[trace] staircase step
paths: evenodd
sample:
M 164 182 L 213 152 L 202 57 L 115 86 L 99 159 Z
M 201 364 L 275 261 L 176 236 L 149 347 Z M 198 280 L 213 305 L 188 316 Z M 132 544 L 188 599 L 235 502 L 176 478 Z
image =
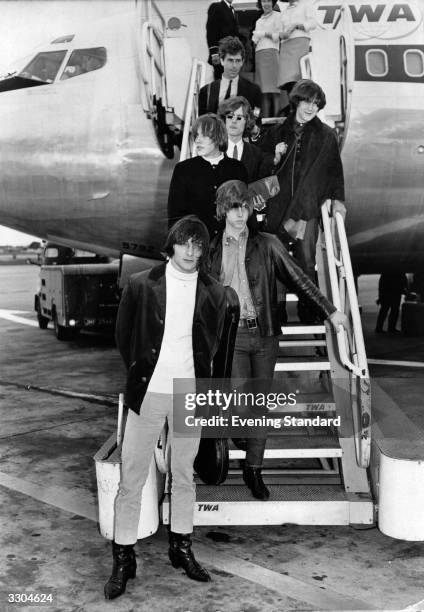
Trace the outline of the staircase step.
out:
M 276 364 L 274 371 L 278 372 L 285 371 L 287 372 L 292 371 L 325 371 L 331 369 L 330 363 L 328 360 L 316 359 L 312 359 L 305 361 L 304 358 L 297 360 L 291 356 L 289 361 L 281 361 L 280 357 Z
M 265 483 L 279 485 L 291 485 L 295 484 L 302 485 L 311 484 L 315 485 L 342 484 L 341 476 L 339 470 L 327 470 L 319 469 L 312 470 L 281 469 L 277 468 L 273 469 L 268 469 L 264 468 L 261 472 Z M 244 484 L 241 469 L 236 469 L 230 468 L 226 480 L 221 486 L 231 486 L 235 484 Z M 194 481 L 202 487 L 203 483 L 197 476 Z
M 334 402 L 316 402 L 312 401 L 310 402 L 298 402 L 292 406 L 287 407 L 287 412 L 284 414 L 289 414 L 306 413 L 308 417 L 312 418 L 322 413 L 335 412 L 336 407 Z M 285 415 L 281 415 L 282 417 Z
M 320 334 L 325 334 L 326 328 L 325 330 L 325 325 L 310 325 L 295 324 L 291 325 L 285 325 L 281 326 L 281 331 L 283 335 L 297 335 Z
M 363 495 L 347 494 L 340 485 L 269 485 L 270 498 L 267 502 L 255 499 L 245 485 L 220 486 L 198 485 L 194 510 L 194 525 L 280 525 L 286 523 L 309 525 L 348 525 L 351 521 L 351 517 L 355 515 L 355 523 L 372 524 L 374 508 L 371 498 Z M 169 524 L 169 495 L 166 494 L 162 507 L 162 519 L 164 524 Z
M 294 432 L 287 435 L 271 436 L 268 440 L 264 455 L 264 459 L 291 459 L 320 458 L 341 457 L 343 453 L 338 441 L 337 436 L 329 434 L 327 435 L 313 435 L 297 434 Z M 245 451 L 235 448 L 229 448 L 229 459 L 245 459 Z
M 279 341 L 279 348 L 290 347 L 288 348 L 297 347 L 311 347 L 326 346 L 326 342 L 324 339 L 316 340 L 306 340 L 295 339 L 291 340 L 285 340 Z
M 264 459 L 283 459 L 306 458 L 319 458 L 342 457 L 342 449 L 338 448 L 307 449 L 298 448 L 300 449 L 266 449 L 264 455 Z M 243 450 L 235 449 L 237 450 L 229 450 L 229 460 L 240 459 L 244 459 L 246 454 Z

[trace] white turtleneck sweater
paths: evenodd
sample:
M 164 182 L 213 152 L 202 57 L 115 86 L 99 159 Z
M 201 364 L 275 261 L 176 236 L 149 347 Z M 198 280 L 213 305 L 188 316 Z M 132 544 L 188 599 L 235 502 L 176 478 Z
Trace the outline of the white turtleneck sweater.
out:
M 198 275 L 197 271 L 193 273 L 184 273 L 176 269 L 171 262 L 167 263 L 165 276 L 166 280 L 166 309 L 163 339 L 157 363 L 148 387 L 149 392 L 173 394 L 173 378 L 195 378 L 194 366 L 192 342 L 192 331 Z

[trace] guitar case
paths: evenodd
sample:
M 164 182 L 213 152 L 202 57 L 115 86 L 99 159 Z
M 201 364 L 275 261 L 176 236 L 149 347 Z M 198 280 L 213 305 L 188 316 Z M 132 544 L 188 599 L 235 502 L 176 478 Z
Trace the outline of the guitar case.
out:
M 198 452 L 194 464 L 194 469 L 203 482 L 210 485 L 218 485 L 225 481 L 228 473 L 229 465 L 229 457 L 228 438 L 201 438 Z M 226 297 L 226 313 L 223 330 L 219 347 L 213 361 L 213 378 L 225 378 L 229 379 L 231 375 L 232 362 L 240 312 L 239 301 L 236 293 L 231 287 L 225 287 Z

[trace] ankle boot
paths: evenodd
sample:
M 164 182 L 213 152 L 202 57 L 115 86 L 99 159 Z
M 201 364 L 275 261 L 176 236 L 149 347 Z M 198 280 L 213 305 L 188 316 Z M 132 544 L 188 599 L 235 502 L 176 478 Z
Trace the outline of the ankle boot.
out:
M 170 531 L 169 534 L 169 558 L 174 568 L 182 567 L 190 579 L 203 582 L 207 582 L 211 580 L 210 576 L 208 573 L 196 560 L 191 549 L 191 541 L 190 534 L 181 534 Z
M 261 472 L 261 468 L 248 465 L 245 464 L 243 471 L 243 479 L 246 485 L 250 490 L 253 496 L 258 499 L 266 500 L 270 497 L 270 492 L 264 483 L 262 479 Z
M 112 542 L 113 564 L 112 574 L 104 589 L 105 598 L 110 600 L 120 596 L 125 592 L 126 584 L 129 578 L 134 578 L 136 574 L 136 568 L 137 566 L 135 556 L 134 545 L 120 545 Z

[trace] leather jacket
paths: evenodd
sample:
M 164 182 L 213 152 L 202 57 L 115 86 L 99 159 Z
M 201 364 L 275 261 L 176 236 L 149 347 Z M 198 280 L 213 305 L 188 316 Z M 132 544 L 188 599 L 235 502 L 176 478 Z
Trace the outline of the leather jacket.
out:
M 164 332 L 166 303 L 166 264 L 162 263 L 150 270 L 131 275 L 123 292 L 118 311 L 116 327 L 116 343 L 128 371 L 125 398 L 127 406 L 138 414 L 159 356 Z M 199 271 L 194 309 L 192 335 L 194 368 L 196 378 L 224 377 L 230 375 L 232 358 L 239 314 L 239 305 L 236 293 L 230 287 L 225 288 L 208 275 Z
M 324 318 L 330 316 L 336 309 L 295 262 L 281 242 L 273 235 L 249 229 L 249 233 L 246 248 L 245 263 L 249 286 L 256 312 L 261 336 L 272 336 L 281 334 L 281 324 L 278 304 L 276 278 L 280 280 L 285 287 L 301 295 L 314 305 Z M 210 249 L 209 268 L 210 273 L 215 279 L 220 279 L 222 260 L 222 234 L 213 239 Z

